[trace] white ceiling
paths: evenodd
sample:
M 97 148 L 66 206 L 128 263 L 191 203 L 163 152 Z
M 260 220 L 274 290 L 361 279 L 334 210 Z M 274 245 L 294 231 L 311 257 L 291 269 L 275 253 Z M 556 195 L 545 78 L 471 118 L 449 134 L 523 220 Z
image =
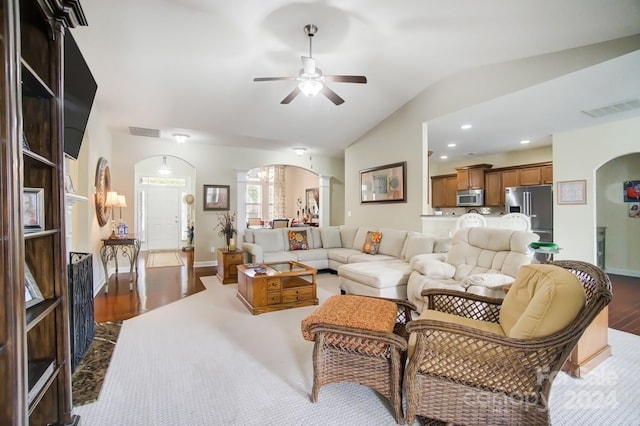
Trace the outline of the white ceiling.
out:
M 190 134 L 194 142 L 283 150 L 301 146 L 317 154 L 341 156 L 345 148 L 424 89 L 456 73 L 479 67 L 596 43 L 640 33 L 640 0 L 543 0 L 533 1 L 493 0 L 401 0 L 323 0 L 315 1 L 253 0 L 217 1 L 205 0 L 81 0 L 89 25 L 71 30 L 99 85 L 96 101 L 100 114 L 114 133 L 127 132 L 130 126 L 159 129 L 163 138 L 177 132 Z M 429 122 L 429 146 L 438 154 L 447 151 L 446 143 L 455 140 L 458 150 L 449 150 L 449 156 L 488 153 L 514 147 L 514 142 L 527 137 L 539 145 L 549 133 L 595 123 L 578 111 L 640 96 L 640 54 L 636 53 Z M 288 106 L 279 103 L 294 87 L 294 81 L 252 82 L 254 77 L 297 75 L 301 55 L 308 55 L 308 43 L 302 27 L 310 22 L 320 28 L 313 42 L 313 56 L 325 74 L 367 75 L 368 84 L 333 83 L 328 85 L 347 101 L 338 107 L 321 95 L 314 98 L 297 97 Z M 474 123 L 473 138 L 460 136 L 459 124 L 468 121 Z

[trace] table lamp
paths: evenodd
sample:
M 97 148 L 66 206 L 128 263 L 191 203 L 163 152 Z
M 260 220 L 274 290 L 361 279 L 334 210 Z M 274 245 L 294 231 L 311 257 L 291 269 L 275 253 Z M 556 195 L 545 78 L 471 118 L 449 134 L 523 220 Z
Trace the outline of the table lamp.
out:
M 124 221 L 122 219 L 122 207 L 127 207 L 126 198 L 124 195 L 119 194 L 118 197 L 118 206 L 120 209 L 120 215 L 118 229 L 118 236 L 126 236 L 128 233 L 128 227 Z
M 108 191 L 106 199 L 105 206 L 111 208 L 111 218 L 112 232 L 109 238 L 112 239 L 117 238 L 115 231 L 115 225 L 113 209 L 119 205 L 119 199 L 117 191 Z

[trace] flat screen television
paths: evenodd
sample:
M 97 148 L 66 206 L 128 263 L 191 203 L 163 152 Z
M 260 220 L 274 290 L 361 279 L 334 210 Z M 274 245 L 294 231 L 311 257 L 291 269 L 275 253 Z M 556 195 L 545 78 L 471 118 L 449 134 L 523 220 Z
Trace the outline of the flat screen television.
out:
M 64 154 L 77 160 L 91 109 L 97 89 L 97 85 L 86 62 L 70 32 L 66 32 L 64 40 Z

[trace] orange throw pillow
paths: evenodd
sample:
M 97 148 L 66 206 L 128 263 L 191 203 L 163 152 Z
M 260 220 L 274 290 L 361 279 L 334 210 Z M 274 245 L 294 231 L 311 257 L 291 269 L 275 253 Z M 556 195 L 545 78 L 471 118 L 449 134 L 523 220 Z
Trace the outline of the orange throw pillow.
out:
M 364 243 L 362 251 L 365 253 L 374 255 L 378 253 L 379 248 L 382 235 L 380 232 L 368 231 L 367 236 Z

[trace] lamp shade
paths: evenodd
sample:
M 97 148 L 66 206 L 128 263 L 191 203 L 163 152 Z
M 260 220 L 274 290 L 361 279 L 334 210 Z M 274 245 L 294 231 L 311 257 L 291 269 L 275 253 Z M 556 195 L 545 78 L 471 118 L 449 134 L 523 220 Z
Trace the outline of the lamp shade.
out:
M 126 199 L 124 195 L 118 195 L 118 207 L 127 207 Z
M 119 205 L 119 200 L 118 193 L 115 191 L 109 191 L 106 198 L 105 202 L 105 206 L 110 207 L 115 207 Z

